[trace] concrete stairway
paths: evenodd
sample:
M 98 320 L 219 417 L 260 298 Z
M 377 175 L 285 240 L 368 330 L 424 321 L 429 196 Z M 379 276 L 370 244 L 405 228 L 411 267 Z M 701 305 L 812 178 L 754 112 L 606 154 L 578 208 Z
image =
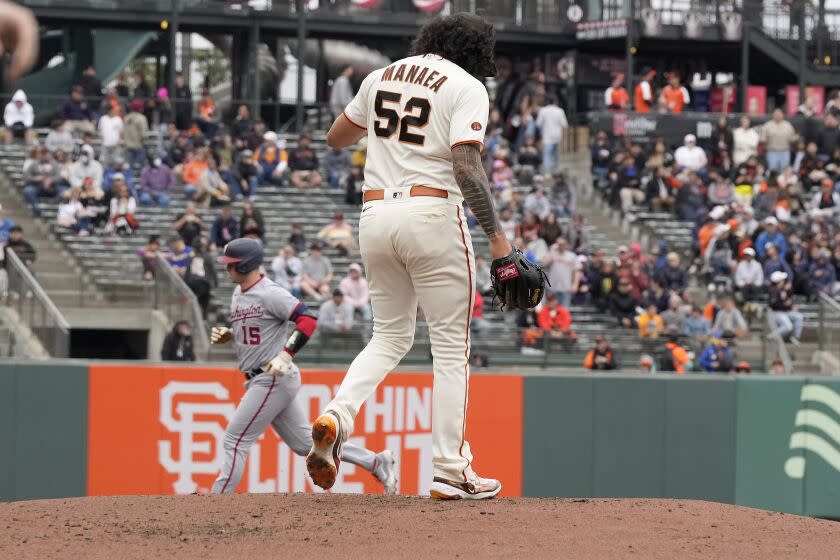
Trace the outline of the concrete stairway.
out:
M 44 223 L 34 218 L 21 193 L 5 174 L 0 171 L 0 203 L 2 203 L 5 215 L 24 229 L 24 238 L 33 245 L 37 252 L 37 258 L 32 269 L 38 281 L 59 309 L 70 307 L 78 307 L 83 303 L 101 302 L 105 300 L 96 287 L 83 273 L 81 268 L 72 256 L 55 237 Z

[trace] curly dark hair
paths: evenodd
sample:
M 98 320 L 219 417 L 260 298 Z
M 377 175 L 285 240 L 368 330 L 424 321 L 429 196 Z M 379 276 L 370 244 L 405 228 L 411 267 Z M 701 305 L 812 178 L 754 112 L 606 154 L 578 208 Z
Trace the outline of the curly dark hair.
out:
M 455 63 L 475 77 L 481 80 L 486 77 L 494 76 L 496 71 L 494 60 L 495 31 L 492 24 L 480 17 L 470 13 L 460 13 L 450 16 L 439 16 L 432 19 L 421 28 L 411 45 L 411 53 L 415 55 L 430 54 L 437 54 Z

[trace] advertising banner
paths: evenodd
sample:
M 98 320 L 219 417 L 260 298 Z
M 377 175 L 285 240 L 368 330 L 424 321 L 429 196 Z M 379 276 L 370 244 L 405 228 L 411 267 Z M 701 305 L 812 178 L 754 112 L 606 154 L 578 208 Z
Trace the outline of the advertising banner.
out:
M 821 86 L 809 86 L 805 88 L 805 96 L 812 101 L 812 107 L 816 113 L 816 116 L 822 116 L 824 111 L 825 103 L 825 89 Z M 790 85 L 786 87 L 786 115 L 792 116 L 796 114 L 798 108 L 802 103 L 800 97 L 799 86 L 795 85 Z
M 223 436 L 228 422 L 244 392 L 242 375 L 232 369 L 96 365 L 90 367 L 88 470 L 87 490 L 89 495 L 207 493 L 221 469 Z M 390 375 L 359 412 L 351 441 L 375 451 L 392 449 L 400 466 L 400 493 L 426 495 L 432 480 L 432 374 L 399 373 Z M 522 445 L 522 379 L 518 376 L 471 376 L 467 436 L 475 455 L 474 467 L 478 473 L 501 479 L 504 496 L 521 495 Z M 304 457 L 296 456 L 270 428 L 252 446 L 239 492 L 319 492 L 308 478 Z M 345 372 L 327 371 L 307 371 L 302 374 L 303 385 L 300 394 L 313 420 L 331 400 Z M 381 486 L 368 472 L 344 462 L 333 492 L 381 493 Z
M 746 97 L 747 113 L 751 116 L 765 116 L 767 108 L 766 106 L 767 98 L 765 86 L 748 86 L 746 92 Z

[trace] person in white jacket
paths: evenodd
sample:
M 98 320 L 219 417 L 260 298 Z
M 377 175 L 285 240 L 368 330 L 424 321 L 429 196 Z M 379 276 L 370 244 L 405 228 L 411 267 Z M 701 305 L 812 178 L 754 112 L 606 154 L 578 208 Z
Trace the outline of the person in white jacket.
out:
M 14 138 L 23 139 L 27 144 L 31 144 L 33 137 L 34 111 L 32 105 L 28 103 L 26 93 L 22 90 L 18 88 L 13 95 L 11 100 L 6 106 L 4 112 L 4 124 L 3 137 L 6 144 L 10 143 Z
M 94 149 L 89 145 L 86 144 L 81 147 L 79 159 L 70 166 L 69 171 L 69 179 L 71 187 L 81 187 L 89 178 L 95 190 L 102 191 L 103 171 L 103 167 L 94 157 Z
M 740 127 L 733 131 L 733 163 L 736 167 L 746 161 L 749 157 L 757 155 L 760 138 L 758 133 L 751 125 L 750 119 L 746 116 L 741 116 Z
M 738 263 L 735 273 L 735 284 L 742 294 L 744 301 L 749 301 L 757 299 L 758 295 L 763 291 L 764 283 L 764 275 L 762 266 L 755 258 L 756 254 L 754 248 L 747 248 L 743 250 L 743 259 Z

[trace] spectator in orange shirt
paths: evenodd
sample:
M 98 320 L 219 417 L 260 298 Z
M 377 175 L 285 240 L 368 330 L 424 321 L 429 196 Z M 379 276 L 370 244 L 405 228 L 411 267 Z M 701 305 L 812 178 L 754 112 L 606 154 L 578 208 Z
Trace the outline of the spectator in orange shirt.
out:
M 675 71 L 668 75 L 668 85 L 661 91 L 661 98 L 667 111 L 674 114 L 678 114 L 682 112 L 683 108 L 690 103 L 690 97 L 686 88 L 681 86 L 679 76 Z
M 640 113 L 649 113 L 654 103 L 653 90 L 651 80 L 656 76 L 656 71 L 647 67 L 643 74 L 643 78 L 641 82 L 634 87 L 634 111 Z
M 646 310 L 639 316 L 638 323 L 639 334 L 642 339 L 657 339 L 664 330 L 664 324 L 662 319 L 655 304 L 650 304 Z
M 573 342 L 576 338 L 575 334 L 571 329 L 572 320 L 571 315 L 567 309 L 561 305 L 553 292 L 549 291 L 546 294 L 546 299 L 545 303 L 537 316 L 537 325 L 550 336 L 553 340 L 565 340 Z
M 198 190 L 198 186 L 204 173 L 207 169 L 209 156 L 207 148 L 199 148 L 196 152 L 195 157 L 184 166 L 183 177 L 184 187 L 184 191 L 188 200 L 192 200 Z
M 623 86 L 624 78 L 624 74 L 619 73 L 615 77 L 610 87 L 605 90 L 605 104 L 607 108 L 612 111 L 624 111 L 628 109 L 630 100 L 628 92 Z
M 483 309 L 484 303 L 484 299 L 480 292 L 476 290 L 472 315 L 472 320 L 470 325 L 470 329 L 473 333 L 478 334 L 482 333 L 486 329 L 487 323 L 484 317 L 484 313 Z
M 583 364 L 584 368 L 594 370 L 612 370 L 617 369 L 617 365 L 615 361 L 613 353 L 607 341 L 601 334 L 596 337 L 596 346 L 586 354 Z
M 212 140 L 216 133 L 219 125 L 214 121 L 215 113 L 215 106 L 214 102 L 210 96 L 209 90 L 205 87 L 202 98 L 199 103 L 196 123 L 202 133 L 208 140 Z

